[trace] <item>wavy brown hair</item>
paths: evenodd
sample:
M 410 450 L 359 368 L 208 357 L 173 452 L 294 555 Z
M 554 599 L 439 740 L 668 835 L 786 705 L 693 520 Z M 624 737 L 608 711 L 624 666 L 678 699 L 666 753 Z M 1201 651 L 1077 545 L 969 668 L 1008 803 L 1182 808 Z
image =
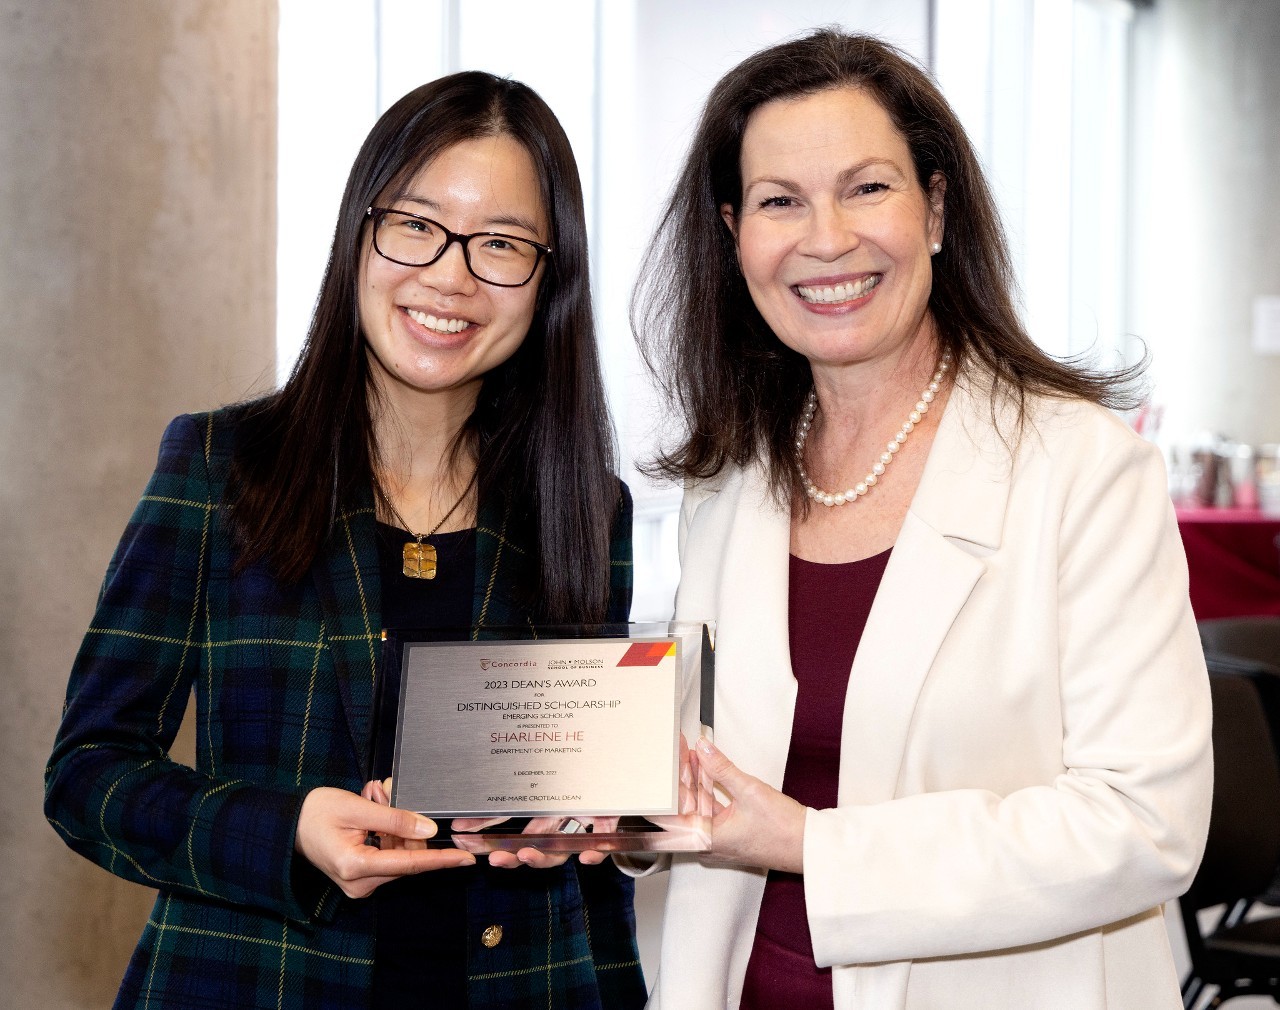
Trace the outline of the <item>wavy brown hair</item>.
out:
M 793 450 L 802 406 L 812 381 L 807 359 L 780 342 L 756 309 L 738 265 L 733 236 L 719 213 L 723 204 L 742 211 L 741 147 L 751 112 L 764 104 L 839 88 L 861 88 L 877 99 L 908 144 L 919 184 L 927 193 L 936 172 L 945 179 L 945 238 L 942 251 L 933 257 L 933 283 L 928 305 L 942 343 L 958 364 L 969 362 L 992 376 L 994 399 L 1012 398 L 1022 425 L 1028 394 L 1081 398 L 1115 408 L 1135 406 L 1132 386 L 1143 365 L 1110 373 L 1050 357 L 1029 338 L 1015 310 L 1013 272 L 995 204 L 963 127 L 929 75 L 898 49 L 873 37 L 823 28 L 807 36 L 761 50 L 720 79 L 707 100 L 685 162 L 645 259 L 632 304 L 632 324 L 647 364 L 687 429 L 681 442 L 646 467 L 651 474 L 686 480 L 711 477 L 730 464 L 741 466 L 760 458 L 779 501 L 805 500 Z
M 338 513 L 378 493 L 379 451 L 372 422 L 375 390 L 359 320 L 358 280 L 369 207 L 385 194 L 397 194 L 432 158 L 461 141 L 499 134 L 510 135 L 530 152 L 550 222 L 552 255 L 541 279 L 531 329 L 513 356 L 485 376 L 475 409 L 454 446 L 475 452 L 480 500 L 505 502 L 511 520 L 536 552 L 537 584 L 526 588 L 541 618 L 554 621 L 596 621 L 604 619 L 609 594 L 610 528 L 619 503 L 619 485 L 612 473 L 614 444 L 598 357 L 588 275 L 587 231 L 580 178 L 568 139 L 548 105 L 526 85 L 481 72 L 460 72 L 429 83 L 400 98 L 375 124 L 354 162 L 343 195 L 331 251 L 306 343 L 289 379 L 277 393 L 249 406 L 240 427 L 231 473 L 229 514 L 238 545 L 238 567 L 265 560 L 279 577 L 292 582 L 304 576 L 331 532 Z

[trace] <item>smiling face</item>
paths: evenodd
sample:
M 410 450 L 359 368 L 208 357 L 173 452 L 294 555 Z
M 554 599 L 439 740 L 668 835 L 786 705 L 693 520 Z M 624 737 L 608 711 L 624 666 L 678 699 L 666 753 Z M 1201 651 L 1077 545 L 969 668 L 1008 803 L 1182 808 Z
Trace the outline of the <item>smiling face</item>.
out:
M 526 336 L 534 315 L 538 287 L 546 266 L 542 263 L 528 285 L 508 288 L 482 283 L 468 271 L 460 243 L 453 243 L 434 264 L 424 267 L 402 266 L 381 256 L 373 249 L 370 225 L 366 227 L 359 282 L 359 314 L 375 380 L 393 403 L 408 404 L 424 393 L 466 398 L 473 405 L 485 374 L 511 357 Z M 534 164 L 527 150 L 509 135 L 499 134 L 457 143 L 441 152 L 415 175 L 400 194 L 382 194 L 376 205 L 431 218 L 458 234 L 493 231 L 548 244 L 550 229 Z
M 748 119 L 740 157 L 743 190 L 741 210 L 736 218 L 728 204 L 721 213 L 735 235 L 740 265 L 753 301 L 767 323 L 784 344 L 805 356 L 813 365 L 837 367 L 878 359 L 896 362 L 914 341 L 931 333 L 927 309 L 932 280 L 930 244 L 942 241 L 943 180 L 937 176 L 928 194 L 919 185 L 908 145 L 880 103 L 865 90 L 841 87 L 794 99 L 775 100 L 757 108 Z

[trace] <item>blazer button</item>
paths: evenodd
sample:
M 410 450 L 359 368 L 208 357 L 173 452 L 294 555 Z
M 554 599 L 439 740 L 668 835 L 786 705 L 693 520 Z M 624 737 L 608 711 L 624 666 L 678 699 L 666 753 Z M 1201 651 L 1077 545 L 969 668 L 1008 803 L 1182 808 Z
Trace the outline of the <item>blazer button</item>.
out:
M 503 929 L 501 925 L 496 924 L 488 926 L 482 933 L 481 938 L 482 944 L 487 948 L 494 948 L 501 942 L 503 935 Z

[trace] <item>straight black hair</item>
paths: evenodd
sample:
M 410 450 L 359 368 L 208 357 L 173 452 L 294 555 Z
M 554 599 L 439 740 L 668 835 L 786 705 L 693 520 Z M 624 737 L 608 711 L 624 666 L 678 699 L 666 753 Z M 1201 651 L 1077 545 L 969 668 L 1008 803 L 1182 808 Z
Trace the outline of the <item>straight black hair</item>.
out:
M 366 208 L 400 192 L 430 160 L 459 142 L 501 133 L 526 147 L 536 168 L 554 252 L 542 275 L 530 331 L 511 358 L 485 375 L 477 404 L 453 448 L 475 452 L 479 500 L 502 502 L 513 528 L 523 528 L 537 553 L 538 584 L 527 588 L 541 618 L 554 621 L 602 621 L 609 597 L 610 529 L 619 501 L 619 483 L 613 475 L 614 444 L 598 357 L 588 274 L 587 230 L 580 179 L 568 139 L 548 105 L 527 85 L 481 72 L 462 72 L 429 83 L 405 95 L 379 119 L 364 142 L 348 176 L 327 266 L 307 339 L 291 375 L 279 391 L 249 407 L 232 464 L 230 516 L 238 546 L 238 568 L 265 560 L 280 578 L 294 582 L 307 572 L 342 512 L 378 493 L 379 451 L 372 423 L 376 393 L 359 320 L 358 283 L 362 255 L 368 255 Z

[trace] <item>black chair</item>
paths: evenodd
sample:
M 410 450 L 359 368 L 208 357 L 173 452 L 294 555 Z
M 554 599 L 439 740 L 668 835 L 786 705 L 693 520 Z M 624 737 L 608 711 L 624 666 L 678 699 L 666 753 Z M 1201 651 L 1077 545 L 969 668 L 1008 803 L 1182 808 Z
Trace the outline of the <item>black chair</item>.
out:
M 1215 783 L 1205 856 L 1190 889 L 1178 900 L 1192 967 L 1182 986 L 1184 1008 L 1194 1007 L 1210 985 L 1218 989 L 1209 1005 L 1213 1008 L 1234 997 L 1262 993 L 1280 1002 L 1280 918 L 1246 919 L 1255 897 L 1269 886 L 1280 862 L 1280 760 L 1263 694 L 1271 688 L 1265 674 L 1226 670 L 1211 663 L 1210 684 L 1214 709 L 1213 741 Z M 1197 913 L 1219 905 L 1227 906 L 1213 928 L 1202 932 Z
M 1280 618 L 1268 615 L 1204 620 L 1197 624 L 1209 669 L 1221 672 L 1233 672 L 1254 675 L 1270 718 L 1273 737 L 1280 751 Z M 1258 896 L 1258 900 L 1273 906 L 1280 906 L 1280 866 L 1270 885 Z
M 1199 633 L 1206 655 L 1221 655 L 1266 665 L 1280 676 L 1280 617 L 1261 616 L 1211 619 L 1198 622 Z

